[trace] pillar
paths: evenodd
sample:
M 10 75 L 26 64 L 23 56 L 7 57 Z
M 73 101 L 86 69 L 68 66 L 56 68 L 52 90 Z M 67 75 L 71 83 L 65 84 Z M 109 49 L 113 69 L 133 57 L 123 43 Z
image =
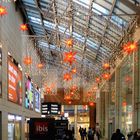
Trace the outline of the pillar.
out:
M 76 140 L 77 138 L 78 131 L 77 124 L 77 118 L 78 106 L 76 105 L 74 105 L 74 129 L 75 133 L 74 131 L 75 137 Z
M 90 106 L 89 109 L 89 115 L 90 123 L 90 127 L 95 128 L 96 121 L 95 123 L 96 119 L 96 104 L 93 105 L 95 106 Z
M 120 124 L 121 121 L 119 120 L 121 120 L 120 115 L 120 105 L 121 107 L 120 102 L 120 91 L 119 93 L 120 89 L 120 72 L 119 74 L 120 67 L 117 67 L 116 71 L 115 69 L 115 95 L 116 93 L 115 100 L 115 129 L 120 128 L 121 125 Z
M 140 128 L 140 80 L 139 82 L 140 78 L 140 47 L 139 49 L 140 45 L 140 41 L 139 40 L 138 47 L 138 73 L 137 77 L 139 78 L 137 82 L 138 92 L 135 93 L 137 93 L 136 96 L 136 103 L 135 103 L 137 114 L 137 128 Z
M 8 113 L 4 111 L 2 113 L 2 140 L 8 140 Z

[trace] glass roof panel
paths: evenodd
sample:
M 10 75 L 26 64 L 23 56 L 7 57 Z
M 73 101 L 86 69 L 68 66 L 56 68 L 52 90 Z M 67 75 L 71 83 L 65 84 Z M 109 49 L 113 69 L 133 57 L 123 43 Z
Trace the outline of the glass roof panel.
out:
M 36 23 L 41 25 L 41 20 L 38 18 L 30 16 L 28 16 L 29 20 L 34 23 Z
M 123 27 L 127 26 L 126 20 L 125 22 L 122 18 L 121 18 L 117 16 L 114 14 L 112 14 L 111 21 L 118 26 Z
M 118 0 L 116 6 L 124 11 L 125 11 L 129 14 L 134 14 L 135 12 L 131 9 L 119 1 Z
M 34 4 L 35 4 L 34 0 L 22 0 L 22 1 L 33 5 Z
M 72 1 L 87 8 L 89 8 L 90 0 L 74 0 Z
M 94 12 L 100 15 L 103 13 L 103 14 L 108 15 L 109 14 L 109 10 L 108 10 L 101 6 L 96 3 L 93 3 L 93 12 Z

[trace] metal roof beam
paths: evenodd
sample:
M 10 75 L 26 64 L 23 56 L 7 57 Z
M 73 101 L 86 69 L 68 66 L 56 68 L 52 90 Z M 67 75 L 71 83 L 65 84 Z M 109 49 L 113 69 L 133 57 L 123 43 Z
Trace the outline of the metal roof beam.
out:
M 106 25 L 104 29 L 103 34 L 101 38 L 101 41 L 100 41 L 98 49 L 97 48 L 96 59 L 97 59 L 101 45 L 105 35 L 108 28 L 111 17 L 115 7 L 117 0 L 114 0 L 112 6 L 110 13 L 107 20 Z
M 136 5 L 127 0 L 120 0 L 118 1 L 122 3 L 134 11 L 138 14 L 140 14 L 140 6 L 136 6 Z

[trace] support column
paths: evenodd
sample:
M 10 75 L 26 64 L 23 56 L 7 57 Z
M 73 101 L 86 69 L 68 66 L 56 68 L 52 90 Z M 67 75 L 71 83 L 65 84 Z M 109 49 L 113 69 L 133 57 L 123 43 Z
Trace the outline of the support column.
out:
M 74 107 L 74 129 L 75 133 L 74 131 L 75 135 L 75 139 L 77 139 L 78 130 L 77 125 L 77 118 L 78 106 L 76 104 Z
M 96 104 L 93 105 L 95 106 L 90 106 L 89 109 L 89 115 L 90 123 L 90 127 L 95 128 L 96 121 L 95 123 L 96 119 Z
M 2 140 L 8 140 L 8 113 L 4 111 L 2 113 Z
M 106 85 L 105 98 L 105 138 L 108 139 L 108 130 L 109 120 L 108 122 L 109 118 L 109 84 L 107 81 Z
M 139 40 L 138 47 L 138 75 L 137 75 L 139 79 L 138 80 L 137 84 L 138 90 L 136 97 L 136 103 L 135 103 L 137 111 L 137 128 L 140 128 L 140 80 L 139 82 L 140 78 L 140 47 L 139 49 L 140 45 L 140 41 Z
M 119 93 L 120 89 L 120 76 L 119 72 L 120 68 L 118 67 L 115 71 L 115 94 L 116 92 L 115 101 L 115 129 L 120 128 L 121 124 L 120 126 L 120 119 L 121 121 L 120 116 L 120 91 Z

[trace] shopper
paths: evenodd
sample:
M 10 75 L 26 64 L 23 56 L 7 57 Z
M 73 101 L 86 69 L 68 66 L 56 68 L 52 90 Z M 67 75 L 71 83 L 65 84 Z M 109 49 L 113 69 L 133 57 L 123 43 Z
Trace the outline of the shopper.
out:
M 134 134 L 133 140 L 140 140 L 140 129 L 137 129 L 137 130 Z
M 89 127 L 88 132 L 88 140 L 93 140 L 93 132 L 91 128 L 92 127 Z
M 120 132 L 120 129 L 116 129 L 116 132 L 112 134 L 111 140 L 125 140 L 125 136 Z

